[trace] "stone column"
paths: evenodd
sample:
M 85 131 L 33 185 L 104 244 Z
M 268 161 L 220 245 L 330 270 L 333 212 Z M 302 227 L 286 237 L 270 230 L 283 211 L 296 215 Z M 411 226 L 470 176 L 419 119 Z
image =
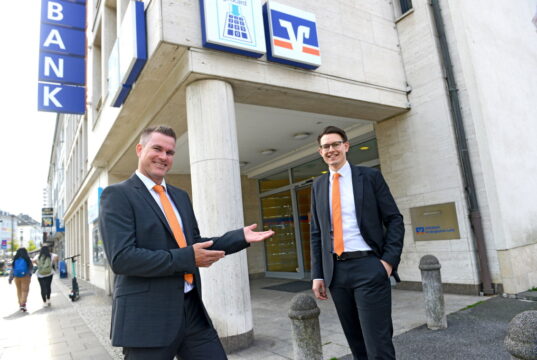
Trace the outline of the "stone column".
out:
M 424 296 L 427 322 L 427 327 L 432 330 L 435 330 L 447 328 L 447 319 L 445 313 L 443 291 L 440 270 L 441 266 L 437 258 L 432 255 L 424 255 L 420 261 L 419 268 L 421 271 L 423 292 Z
M 291 304 L 288 315 L 292 323 L 293 360 L 322 360 L 322 346 L 319 320 L 320 310 L 317 305 L 315 299 L 309 295 L 303 294 L 298 294 L 291 299 Z
M 193 205 L 202 237 L 219 236 L 228 231 L 243 227 L 243 210 L 233 90 L 230 84 L 220 80 L 209 79 L 197 81 L 188 85 L 186 91 L 187 118 Z M 203 292 L 203 301 L 219 334 L 226 351 L 229 352 L 249 346 L 253 341 L 253 325 L 246 251 L 227 256 L 210 267 L 201 269 Z
M 532 360 L 537 360 L 537 311 L 531 310 L 517 314 L 510 322 L 507 335 L 505 339 L 505 345 L 513 360 L 517 359 Z

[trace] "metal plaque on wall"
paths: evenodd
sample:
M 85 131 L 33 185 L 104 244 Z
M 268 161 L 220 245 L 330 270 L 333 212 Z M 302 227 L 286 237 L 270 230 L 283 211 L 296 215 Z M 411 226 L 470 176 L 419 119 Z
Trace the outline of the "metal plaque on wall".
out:
M 438 204 L 411 208 L 410 210 L 412 227 L 415 241 L 442 240 L 447 240 L 460 239 L 460 235 L 456 211 L 455 205 L 454 201 L 449 203 Z

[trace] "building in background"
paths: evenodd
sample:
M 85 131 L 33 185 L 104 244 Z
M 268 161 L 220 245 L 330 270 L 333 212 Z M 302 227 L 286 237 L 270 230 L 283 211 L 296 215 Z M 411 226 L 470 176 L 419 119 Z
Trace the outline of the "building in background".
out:
M 67 125 L 69 121 L 75 115 L 58 115 L 56 121 L 47 184 L 47 188 L 44 192 L 43 209 L 52 209 L 52 214 L 50 214 L 52 221 L 52 225 L 44 229 L 47 235 L 47 243 L 61 258 L 75 254 L 65 254 L 65 233 L 64 216 L 66 200 L 65 201 L 66 187 L 66 168 L 65 170 L 66 146 L 66 135 L 70 128 Z
M 0 210 L 0 253 L 3 258 L 11 258 L 15 252 L 19 245 L 18 236 L 19 236 L 18 223 L 18 219 L 16 215 Z
M 25 247 L 31 251 L 37 248 L 38 249 L 42 246 L 43 234 L 41 223 L 37 221 L 29 216 L 24 214 L 19 214 L 17 217 L 17 230 L 19 234 L 18 238 L 20 247 Z
M 537 153 L 537 125 L 534 113 L 537 96 L 537 36 L 532 20 L 537 0 L 523 0 L 515 3 L 453 0 L 376 1 L 268 0 L 266 24 L 260 8 L 264 1 L 237 1 L 87 0 L 87 82 L 86 115 L 58 115 L 49 179 L 52 206 L 65 225 L 65 255 L 81 254 L 80 277 L 110 292 L 113 277 L 107 266 L 98 229 L 98 202 L 102 188 L 130 177 L 138 165 L 134 149 L 141 131 L 149 125 L 164 124 L 174 127 L 178 135 L 175 163 L 166 181 L 190 192 L 202 236 L 211 236 L 252 222 L 276 230 L 274 238 L 228 257 L 203 271 L 204 301 L 227 349 L 249 345 L 254 336 L 249 295 L 249 278 L 263 276 L 297 279 L 309 279 L 309 208 L 311 180 L 327 170 L 317 152 L 316 134 L 329 124 L 346 129 L 351 143 L 349 162 L 380 168 L 403 214 L 406 228 L 405 245 L 399 270 L 402 288 L 419 288 L 421 279 L 418 264 L 421 257 L 430 253 L 440 259 L 445 290 L 462 293 L 517 293 L 537 285 L 537 206 L 537 166 L 533 154 Z M 224 293 L 228 303 L 217 303 Z

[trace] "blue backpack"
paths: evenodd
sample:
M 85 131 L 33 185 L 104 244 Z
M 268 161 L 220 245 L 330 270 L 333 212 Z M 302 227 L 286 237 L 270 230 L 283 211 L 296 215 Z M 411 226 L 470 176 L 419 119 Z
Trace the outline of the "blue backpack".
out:
M 28 273 L 29 268 L 27 263 L 25 259 L 21 258 L 15 260 L 13 268 L 15 278 L 16 277 L 23 277 L 27 275 Z

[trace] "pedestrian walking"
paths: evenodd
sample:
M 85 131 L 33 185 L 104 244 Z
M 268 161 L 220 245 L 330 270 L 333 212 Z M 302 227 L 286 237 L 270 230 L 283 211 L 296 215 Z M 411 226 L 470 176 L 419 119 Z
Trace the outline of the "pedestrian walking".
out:
M 43 306 L 51 306 L 51 302 L 50 298 L 51 292 L 51 285 L 54 273 L 57 268 L 58 258 L 56 254 L 50 252 L 48 246 L 43 246 L 40 250 L 39 254 L 34 257 L 33 262 L 37 267 L 36 275 L 38 279 L 40 285 L 41 291 L 41 295 L 43 302 Z
M 24 247 L 18 249 L 13 259 L 11 273 L 10 271 L 9 282 L 10 285 L 14 279 L 17 290 L 17 295 L 21 312 L 26 312 L 27 310 L 26 306 L 33 267 L 32 261 L 31 261 L 26 248 L 22 248 Z

